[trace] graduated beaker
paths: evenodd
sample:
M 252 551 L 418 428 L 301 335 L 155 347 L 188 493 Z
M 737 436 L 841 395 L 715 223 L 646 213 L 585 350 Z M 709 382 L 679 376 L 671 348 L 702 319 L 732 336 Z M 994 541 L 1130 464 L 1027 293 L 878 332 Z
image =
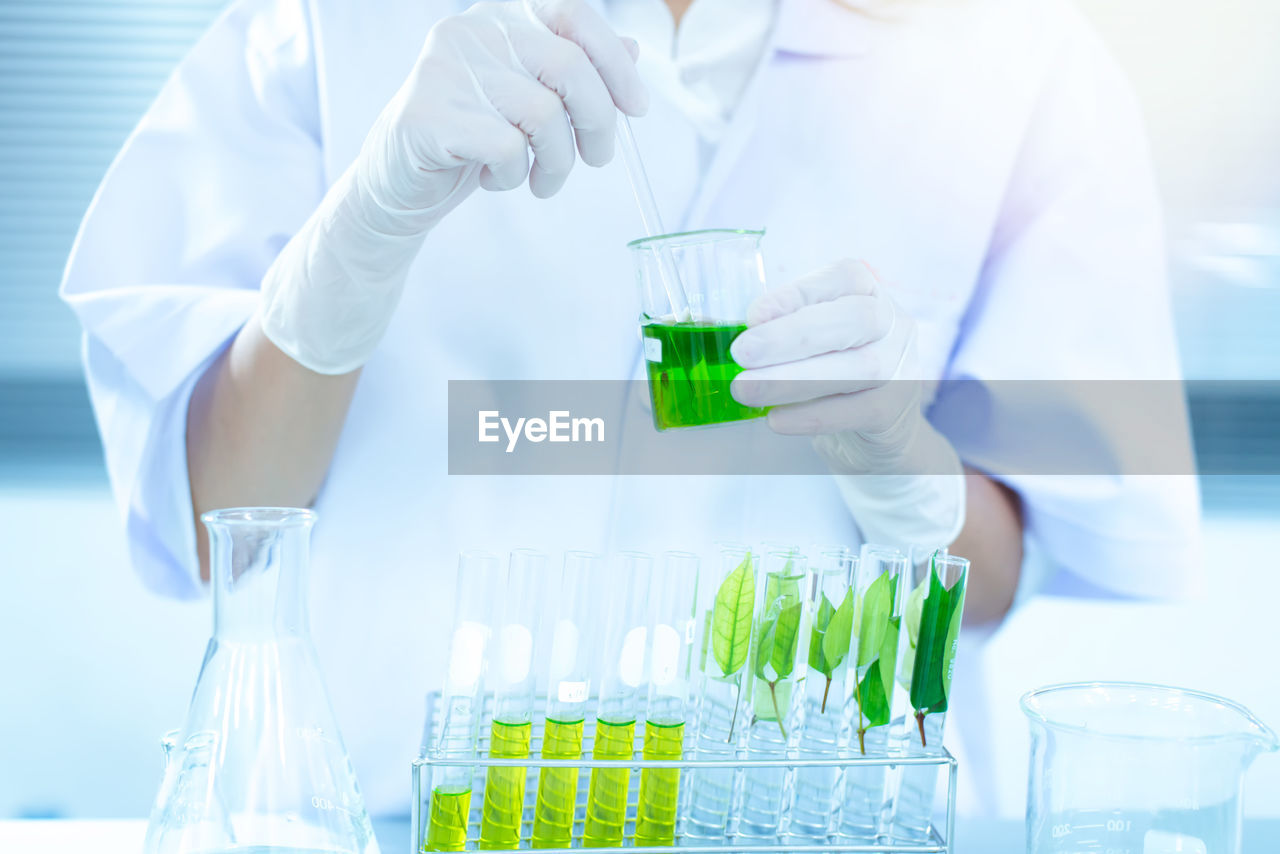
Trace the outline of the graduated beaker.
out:
M 282 508 L 243 508 L 210 512 L 201 517 L 210 534 L 214 627 L 180 736 L 166 740 L 167 768 L 149 823 L 143 850 L 148 854 L 322 854 L 375 854 L 378 850 L 350 762 L 337 729 L 310 638 L 307 598 L 308 540 L 316 516 L 308 510 Z
M 634 261 L 641 300 L 641 334 L 655 427 L 662 430 L 737 421 L 764 416 L 766 409 L 739 404 L 730 393 L 730 382 L 742 369 L 732 358 L 728 348 L 745 328 L 748 306 L 765 291 L 764 270 L 760 246 L 764 231 L 711 229 L 639 239 L 628 244 Z M 673 305 L 673 300 L 687 300 L 687 305 Z M 671 293 L 673 286 L 681 291 L 678 296 Z
M 1242 788 L 1245 770 L 1259 753 L 1277 749 L 1276 734 L 1239 704 L 1204 692 L 1120 681 L 1053 685 L 1024 694 L 1021 705 L 1030 722 L 1032 736 L 1026 828 L 1028 854 L 1072 854 L 1079 851 L 1129 851 L 1135 854 L 1240 854 Z

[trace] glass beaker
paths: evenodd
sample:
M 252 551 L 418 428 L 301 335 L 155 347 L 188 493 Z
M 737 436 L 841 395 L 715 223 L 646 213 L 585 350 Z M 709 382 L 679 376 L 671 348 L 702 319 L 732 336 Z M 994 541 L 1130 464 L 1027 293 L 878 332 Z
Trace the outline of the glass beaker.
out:
M 315 515 L 307 510 L 280 508 L 240 508 L 205 513 L 201 518 L 210 534 L 214 627 L 180 736 L 168 742 L 169 761 L 147 830 L 145 854 L 212 854 L 227 851 L 249 854 L 374 854 L 378 849 L 356 780 L 337 728 L 310 637 L 307 598 L 308 543 Z
M 1027 813 L 1027 849 L 1030 854 L 1060 854 L 1088 850 L 1130 851 L 1145 854 L 1236 854 L 1240 851 L 1241 805 L 1244 772 L 1258 753 L 1277 749 L 1276 734 L 1238 704 L 1208 693 L 1156 685 L 1096 682 L 1047 686 L 1024 695 L 1020 704 L 1030 723 L 1032 736 Z
M 747 307 L 766 290 L 760 244 L 764 231 L 711 229 L 639 239 L 628 244 L 635 264 L 641 302 L 641 335 L 656 429 L 663 430 L 744 420 L 763 416 L 767 409 L 740 405 L 730 394 L 730 382 L 742 370 L 728 352 L 732 342 L 746 327 Z

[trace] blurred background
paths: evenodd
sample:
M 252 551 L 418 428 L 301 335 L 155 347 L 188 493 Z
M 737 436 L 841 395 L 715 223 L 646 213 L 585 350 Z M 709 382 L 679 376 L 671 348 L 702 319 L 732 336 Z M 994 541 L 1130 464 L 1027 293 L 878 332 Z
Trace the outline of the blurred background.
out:
M 0 817 L 143 817 L 148 811 L 162 769 L 158 737 L 181 722 L 209 631 L 209 605 L 162 601 L 144 591 L 129 568 L 78 363 L 79 327 L 55 293 L 79 221 L 108 163 L 173 66 L 225 3 L 213 0 L 0 0 L 0 581 Z M 1249 473 L 1276 469 L 1280 450 L 1280 400 L 1235 383 L 1196 385 L 1190 402 L 1201 467 L 1232 473 L 1203 478 L 1208 590 L 1195 604 L 1157 605 L 1084 598 L 1042 597 L 1018 611 L 990 638 L 969 641 L 963 662 L 966 713 L 983 717 L 997 738 L 979 749 L 955 738 L 962 765 L 962 811 L 1021 817 L 1025 795 L 1027 735 L 1016 700 L 1027 689 L 1054 681 L 1118 678 L 1166 682 L 1221 693 L 1244 703 L 1273 727 L 1280 726 L 1279 623 L 1271 604 L 1280 601 L 1280 478 Z M 1189 378 L 1280 381 L 1280 4 L 1272 0 L 1084 0 L 1081 4 L 1126 67 L 1143 101 L 1167 209 L 1170 258 L 1182 355 Z M 1250 774 L 1246 814 L 1280 817 L 1280 758 L 1263 756 Z

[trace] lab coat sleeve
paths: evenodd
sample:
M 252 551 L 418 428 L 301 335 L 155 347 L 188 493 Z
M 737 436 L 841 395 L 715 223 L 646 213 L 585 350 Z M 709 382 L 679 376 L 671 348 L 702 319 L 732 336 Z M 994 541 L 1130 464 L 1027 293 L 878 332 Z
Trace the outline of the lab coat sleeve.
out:
M 316 74 L 308 11 L 304 0 L 244 0 L 233 5 L 207 32 L 173 74 L 108 171 L 83 222 L 65 272 L 61 294 L 82 322 L 84 365 L 115 499 L 124 517 L 132 563 L 149 587 L 172 596 L 201 595 L 185 448 L 187 405 L 195 382 L 257 308 L 259 280 L 281 248 L 305 220 L 324 193 Z
M 1067 473 L 1027 466 L 972 424 L 934 422 L 954 442 L 962 459 L 1010 486 L 1021 499 L 1028 558 L 1017 600 L 1043 588 L 1060 592 L 1178 598 L 1199 587 L 1199 504 L 1166 275 L 1160 210 L 1138 104 L 1120 69 L 1082 21 L 1073 17 L 1047 72 L 1012 172 L 978 288 L 965 315 L 946 375 L 951 379 L 976 380 L 985 387 L 984 412 L 992 424 L 1002 420 L 1038 434 L 1039 447 L 1053 449 L 1055 432 L 1075 445 L 1101 449 L 1104 460 L 1113 448 L 1141 446 L 1149 439 L 1172 451 L 1163 460 L 1184 459 L 1187 465 L 1161 473 Z M 1152 380 L 1142 391 L 1169 404 L 1159 416 L 1139 409 L 1126 418 L 1113 417 L 1099 380 Z M 1027 405 L 1028 386 L 1006 380 L 1045 380 L 1054 403 L 1041 411 Z

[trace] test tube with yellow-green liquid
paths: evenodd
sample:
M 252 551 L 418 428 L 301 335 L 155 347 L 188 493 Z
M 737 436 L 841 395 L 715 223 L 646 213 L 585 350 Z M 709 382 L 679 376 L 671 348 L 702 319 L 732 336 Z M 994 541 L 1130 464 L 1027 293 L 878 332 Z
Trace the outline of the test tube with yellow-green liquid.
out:
M 642 710 L 646 672 L 647 618 L 646 602 L 653 572 L 651 556 L 638 552 L 623 552 L 612 559 L 607 577 L 608 601 L 605 611 L 604 641 L 600 671 L 602 676 L 593 742 L 592 759 L 630 761 L 634 758 L 636 722 Z M 583 834 L 583 847 L 621 847 L 625 833 L 631 772 L 629 767 L 592 769 Z
M 535 700 L 535 643 L 540 636 L 539 621 L 544 611 L 549 581 L 547 556 L 540 552 L 520 548 L 511 552 L 502 618 L 495 636 L 490 672 L 494 687 L 494 711 L 490 734 L 489 757 L 493 759 L 525 759 L 529 758 Z M 513 850 L 519 847 L 522 833 L 527 765 L 490 766 L 486 775 L 479 844 L 481 850 Z
M 598 605 L 595 594 L 600 584 L 603 568 L 603 558 L 590 552 L 573 551 L 566 554 L 554 608 L 557 613 L 552 626 L 547 685 L 548 693 L 541 751 L 543 759 L 581 760 L 586 716 L 591 691 L 592 639 L 596 636 L 594 610 Z M 572 840 L 578 793 L 579 769 L 575 767 L 547 767 L 540 770 L 530 844 L 534 848 L 570 848 Z
M 446 760 L 471 759 L 476 756 L 481 724 L 484 674 L 494 615 L 494 592 L 501 588 L 501 564 L 496 556 L 483 552 L 465 552 L 460 556 L 456 586 L 454 619 L 444 688 L 441 725 L 428 735 L 423 745 L 423 752 Z M 474 767 L 469 765 L 442 765 L 435 770 L 425 836 L 419 843 L 424 851 L 464 851 L 467 842 Z
M 645 715 L 643 760 L 677 760 L 683 759 L 685 725 L 689 707 L 689 683 L 696 632 L 696 605 L 699 565 L 698 556 L 685 552 L 667 552 L 663 556 L 650 589 L 649 669 L 649 691 Z M 635 845 L 651 847 L 674 845 L 677 829 L 676 824 L 680 795 L 680 771 L 676 768 L 645 768 L 641 772 L 635 831 Z

